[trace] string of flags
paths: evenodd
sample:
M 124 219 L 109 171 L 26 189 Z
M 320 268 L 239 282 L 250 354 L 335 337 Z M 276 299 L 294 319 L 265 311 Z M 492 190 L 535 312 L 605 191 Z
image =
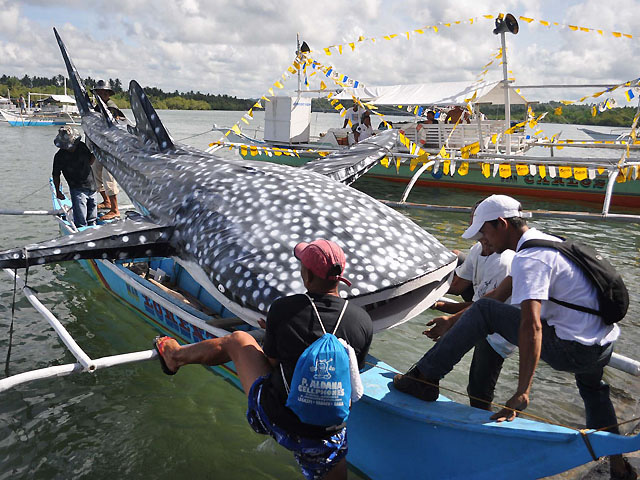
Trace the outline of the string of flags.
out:
M 330 45 L 319 50 L 328 56 L 335 54 L 343 55 L 342 54 L 349 51 L 354 52 L 357 46 L 365 42 L 374 43 L 384 41 L 391 41 L 397 39 L 409 39 L 418 35 L 422 35 L 426 33 L 432 33 L 437 34 L 457 26 L 464 25 L 474 25 L 487 20 L 493 21 L 497 17 L 504 18 L 504 12 L 497 15 L 491 14 L 487 14 L 460 20 L 448 22 L 438 22 L 432 25 L 428 25 L 398 33 L 389 34 L 378 37 L 359 36 L 356 40 L 342 44 Z M 519 16 L 518 19 L 527 24 L 538 24 L 549 29 L 554 28 L 565 29 L 572 32 L 589 33 L 595 33 L 602 36 L 609 35 L 621 39 L 633 39 L 634 35 L 627 33 L 606 30 L 599 28 L 587 27 L 546 20 L 538 20 L 524 16 Z

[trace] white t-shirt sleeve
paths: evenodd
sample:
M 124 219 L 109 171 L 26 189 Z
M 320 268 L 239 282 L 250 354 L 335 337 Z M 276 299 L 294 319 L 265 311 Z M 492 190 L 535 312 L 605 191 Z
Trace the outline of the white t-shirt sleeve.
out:
M 468 281 L 473 282 L 474 277 L 474 273 L 477 265 L 477 258 L 483 248 L 479 242 L 472 246 L 468 253 L 466 258 L 462 265 L 458 266 L 455 271 L 456 275 L 461 278 Z
M 512 304 L 519 304 L 524 301 L 532 299 L 539 300 L 548 300 L 552 268 L 549 264 L 536 258 L 523 255 L 519 255 L 513 258 L 511 269 L 511 275 L 513 279 L 513 287 L 511 301 Z

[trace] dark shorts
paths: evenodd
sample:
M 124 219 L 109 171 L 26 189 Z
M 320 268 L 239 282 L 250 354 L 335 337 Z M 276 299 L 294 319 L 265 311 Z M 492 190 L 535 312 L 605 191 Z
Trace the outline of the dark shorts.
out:
M 291 451 L 299 465 L 305 478 L 309 480 L 318 480 L 322 478 L 341 460 L 346 456 L 348 449 L 346 427 L 330 437 L 324 438 L 305 438 L 288 432 L 270 422 L 260 403 L 260 397 L 263 383 L 267 376 L 261 376 L 253 383 L 248 396 L 247 420 L 255 432 L 260 434 L 269 435 L 275 439 L 278 444 Z

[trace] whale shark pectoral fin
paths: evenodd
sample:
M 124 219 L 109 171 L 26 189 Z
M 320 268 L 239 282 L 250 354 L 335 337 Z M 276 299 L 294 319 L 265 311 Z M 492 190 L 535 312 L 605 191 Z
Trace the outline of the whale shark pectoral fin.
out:
M 138 258 L 174 256 L 176 252 L 169 242 L 172 236 L 174 227 L 158 225 L 145 220 L 127 220 L 113 224 L 110 224 L 88 229 L 52 240 L 16 249 L 0 252 L 0 268 L 22 268 L 29 266 L 84 259 L 103 259 L 118 260 Z
M 156 143 L 161 151 L 165 151 L 174 147 L 173 141 L 162 123 L 150 101 L 140 85 L 135 80 L 131 80 L 129 87 L 129 91 L 132 111 L 136 120 L 136 127 L 138 132 L 148 140 Z
M 55 27 L 53 30 L 63 57 L 75 96 L 76 102 L 79 112 L 83 115 L 89 113 L 91 110 L 91 103 L 87 92 L 83 82 L 68 54 L 64 44 Z
M 104 101 L 97 95 L 95 97 L 96 101 L 96 105 L 99 111 L 103 116 L 106 123 L 109 128 L 115 124 L 115 120 Z
M 322 174 L 342 183 L 349 185 L 363 175 L 374 166 L 384 157 L 391 154 L 397 140 L 397 131 L 389 130 L 368 138 L 348 149 L 336 152 L 326 157 L 308 162 L 300 168 Z

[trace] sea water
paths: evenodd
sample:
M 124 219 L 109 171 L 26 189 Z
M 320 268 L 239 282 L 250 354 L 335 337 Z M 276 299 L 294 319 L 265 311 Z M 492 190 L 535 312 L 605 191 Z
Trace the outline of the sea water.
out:
M 0 479 L 93 479 L 252 478 L 285 479 L 302 478 L 292 456 L 268 438 L 253 433 L 245 420 L 246 400 L 242 392 L 198 365 L 184 368 L 174 378 L 163 375 L 157 362 L 153 361 L 72 376 L 37 381 L 0 394 Z M 29 284 L 37 290 L 39 298 L 55 314 L 91 358 L 149 349 L 157 332 L 86 274 L 76 262 L 29 269 Z M 48 181 L 56 148 L 53 144 L 56 127 L 12 127 L 0 122 L 0 208 L 51 209 Z M 621 324 L 622 334 L 615 351 L 640 360 L 640 319 L 639 234 L 637 224 L 551 219 L 530 222 L 540 229 L 583 240 L 603 252 L 620 271 L 629 287 L 631 302 L 629 313 Z M 13 338 L 9 374 L 75 361 L 54 333 L 18 291 L 15 308 Z M 584 424 L 584 410 L 571 374 L 554 371 L 541 362 L 534 380 L 528 412 L 577 427 Z M 433 344 L 421 332 L 436 312 L 427 311 L 405 324 L 376 335 L 370 352 L 403 372 Z M 213 140 L 211 125 L 230 126 L 240 118 L 242 112 L 188 111 L 160 111 L 160 115 L 174 138 L 201 149 Z M 0 216 L 0 249 L 21 246 L 58 236 L 57 224 L 52 218 Z M 460 237 L 469 222 L 466 214 L 402 210 L 451 249 L 468 249 L 472 243 Z M 604 373 L 613 390 L 611 394 L 620 421 L 639 416 L 640 380 L 611 368 Z M 410 201 L 471 206 L 483 195 L 447 189 L 415 189 Z M 3 272 L 0 278 L 0 360 L 3 366 L 8 352 L 13 283 Z M 363 178 L 354 186 L 381 199 L 399 200 L 404 186 Z M 497 389 L 496 401 L 505 402 L 516 389 L 518 356 L 506 361 Z M 441 384 L 464 393 L 470 359 L 468 355 Z M 596 206 L 521 198 L 525 208 L 552 208 L 598 211 Z M 329 127 L 341 127 L 343 119 L 336 114 L 313 113 L 315 134 Z M 575 126 L 543 125 L 548 135 L 563 130 L 562 138 L 584 138 Z M 446 393 L 458 401 L 467 402 L 464 396 Z M 253 125 L 261 126 L 260 112 Z M 582 149 L 570 155 L 587 154 Z

